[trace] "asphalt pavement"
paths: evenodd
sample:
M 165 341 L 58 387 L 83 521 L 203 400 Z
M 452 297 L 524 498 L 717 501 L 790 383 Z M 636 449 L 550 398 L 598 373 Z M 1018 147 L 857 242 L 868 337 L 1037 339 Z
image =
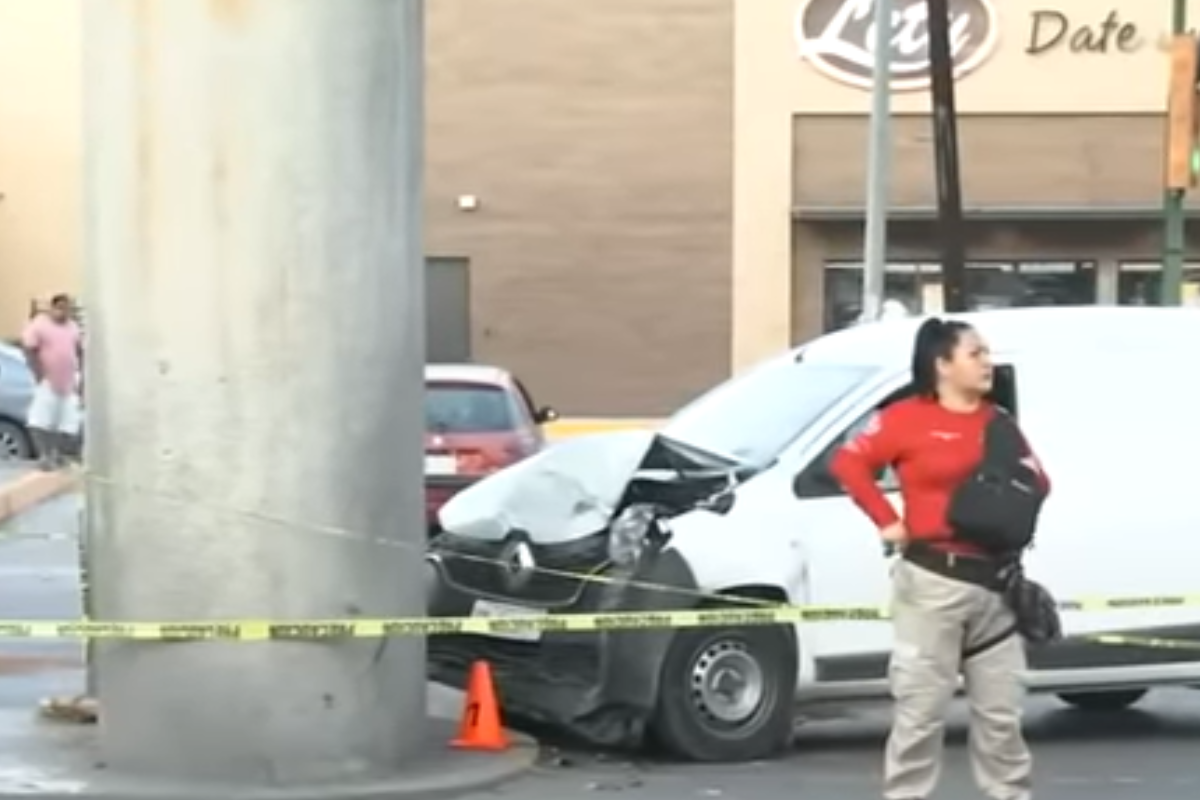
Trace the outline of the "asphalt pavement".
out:
M 78 569 L 77 546 L 81 497 L 73 492 L 30 510 L 0 525 L 0 619 L 78 618 L 82 612 Z M 55 695 L 81 694 L 85 681 L 82 666 L 83 646 L 77 641 L 29 641 L 0 639 L 0 709 L 23 707 L 34 708 L 40 698 Z
M 838 719 L 810 719 L 800 726 L 794 748 L 780 760 L 742 765 L 685 765 L 612 754 L 545 747 L 539 766 L 525 778 L 463 800 L 564 800 L 616 793 L 626 800 L 692 800 L 696 798 L 723 798 L 727 800 L 867 800 L 878 797 L 880 755 L 888 721 L 885 707 L 861 707 Z M 1114 713 L 1088 713 L 1066 708 L 1052 698 L 1031 698 L 1027 711 L 1027 730 L 1036 758 L 1038 800 L 1195 800 L 1200 797 L 1200 691 L 1173 689 L 1154 692 L 1133 709 Z M 0 527 L 0 618 L 75 617 L 80 611 L 75 539 L 81 506 L 78 496 L 70 495 L 52 501 Z M 0 711 L 33 710 L 41 696 L 80 692 L 83 685 L 79 643 L 0 641 Z M 965 752 L 965 714 L 958 706 L 951 721 L 943 785 L 935 797 L 944 800 L 977 798 Z M 430 706 L 452 708 L 461 702 L 456 693 L 432 688 Z

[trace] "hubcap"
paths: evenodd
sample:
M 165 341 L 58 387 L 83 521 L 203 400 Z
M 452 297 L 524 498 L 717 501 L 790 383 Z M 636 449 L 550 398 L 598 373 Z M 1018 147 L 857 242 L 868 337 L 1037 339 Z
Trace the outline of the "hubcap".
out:
M 10 431 L 4 430 L 0 430 L 0 458 L 9 459 L 16 459 L 20 454 L 20 447 L 15 437 Z
M 692 697 L 696 710 L 703 716 L 726 725 L 741 725 L 755 715 L 763 701 L 765 681 L 762 668 L 756 659 L 739 643 L 731 641 L 720 641 L 712 644 L 695 660 L 691 674 Z

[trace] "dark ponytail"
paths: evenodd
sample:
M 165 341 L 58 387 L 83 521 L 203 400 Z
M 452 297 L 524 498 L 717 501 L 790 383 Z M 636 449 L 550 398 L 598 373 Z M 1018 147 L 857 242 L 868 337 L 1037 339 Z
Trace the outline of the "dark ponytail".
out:
M 945 321 L 935 317 L 927 320 L 919 327 L 915 337 L 912 361 L 912 385 L 917 395 L 929 398 L 937 398 L 937 360 L 942 359 L 949 359 L 962 334 L 971 329 L 968 324 L 958 321 Z

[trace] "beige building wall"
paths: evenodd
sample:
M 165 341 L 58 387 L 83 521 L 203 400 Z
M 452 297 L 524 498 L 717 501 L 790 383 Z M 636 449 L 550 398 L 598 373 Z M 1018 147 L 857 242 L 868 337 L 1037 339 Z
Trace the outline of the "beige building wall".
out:
M 544 399 L 577 413 L 659 413 L 726 374 L 813 332 L 797 318 L 818 314 L 820 283 L 800 263 L 831 253 L 851 259 L 858 234 L 846 221 L 808 235 L 794 219 L 797 205 L 862 204 L 867 73 L 835 75 L 828 47 L 800 52 L 806 11 L 826 21 L 860 0 L 618 0 L 580 4 L 549 0 L 441 0 L 429 4 L 429 254 L 470 259 L 475 352 L 520 371 Z M 958 84 L 967 197 L 1030 207 L 1060 198 L 1104 204 L 1119 185 L 1152 204 L 1160 169 L 1166 66 L 1162 43 L 1170 9 L 1164 4 L 1127 0 L 1100 6 L 1085 0 L 949 0 L 954 13 L 972 16 L 973 62 Z M 0 336 L 17 332 L 32 298 L 80 287 L 80 8 L 76 0 L 0 0 L 0 64 L 7 78 L 0 106 Z M 918 79 L 897 92 L 897 198 L 929 199 L 928 134 L 920 132 L 928 95 Z M 1028 196 L 1023 196 L 1019 170 L 995 170 L 985 162 L 996 147 L 1012 159 L 1048 141 L 1055 153 L 1031 164 Z M 1144 225 L 1112 248 L 1146 253 L 1153 239 Z M 453 200 L 462 193 L 481 198 L 473 214 L 460 213 Z M 843 37 L 865 36 L 865 20 L 853 18 Z M 1088 240 L 1087 223 L 1074 221 L 1070 241 Z M 1200 21 L 1200 0 L 1188 0 L 1191 19 Z M 1062 180 L 1046 180 L 1046 164 L 1053 164 Z M 896 0 L 901 11 L 925 0 Z M 984 230 L 988 243 L 1010 238 Z M 906 249 L 920 243 L 905 229 Z M 1066 36 L 1047 44 L 1065 22 Z
M 0 93 L 0 265 L 0 338 L 17 335 L 33 298 L 43 299 L 59 291 L 76 291 L 80 285 L 81 182 L 81 50 L 78 0 L 0 0 L 0 75 L 4 75 L 4 89 Z
M 427 3 L 427 253 L 469 260 L 474 357 L 513 368 L 541 400 L 577 414 L 654 414 L 667 411 L 726 375 L 729 362 L 732 171 L 733 0 L 434 0 Z M 0 111 L 0 336 L 18 332 L 32 297 L 80 289 L 81 123 L 80 0 L 0 0 L 0 66 L 6 78 Z M 474 194 L 481 204 L 472 214 L 459 211 L 456 198 Z
M 1098 5 L 1088 0 L 948 0 L 965 42 L 957 91 L 966 206 L 1036 210 L 1058 205 L 1082 208 L 1121 204 L 1155 204 L 1161 177 L 1162 116 L 1165 110 L 1167 63 L 1163 43 L 1169 23 L 1170 4 L 1125 0 Z M 812 335 L 812 325 L 797 324 L 796 315 L 811 315 L 819 304 L 821 253 L 859 258 L 862 227 L 805 225 L 796 208 L 839 206 L 861 209 L 865 199 L 866 117 L 870 104 L 867 40 L 870 0 L 758 0 L 736 4 L 736 66 L 733 362 L 740 367 L 789 345 L 795 332 Z M 933 181 L 928 92 L 919 63 L 903 55 L 906 34 L 920 45 L 920 26 L 896 31 L 894 63 L 913 68 L 895 80 L 895 205 L 932 204 Z M 1081 242 L 1079 221 L 1041 234 L 1041 248 L 1054 252 L 1066 240 Z M 1146 230 L 1132 231 L 1126 244 L 1110 242 L 1113 252 L 1146 252 Z M 920 15 L 925 0 L 895 0 L 899 12 Z M 1188 0 L 1190 19 L 1200 21 L 1200 0 Z M 1038 226 L 1020 225 L 1026 234 Z
M 573 414 L 661 414 L 728 375 L 729 358 L 732 173 L 733 0 L 435 0 L 428 4 L 428 251 L 432 256 L 469 258 L 475 357 L 514 368 L 537 396 Z M 478 197 L 479 209 L 465 214 L 455 203 L 460 194 Z

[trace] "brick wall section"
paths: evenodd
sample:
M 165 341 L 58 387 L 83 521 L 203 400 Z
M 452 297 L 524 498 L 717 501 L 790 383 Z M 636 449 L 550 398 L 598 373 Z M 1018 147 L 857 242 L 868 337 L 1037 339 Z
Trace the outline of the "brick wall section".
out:
M 438 0 L 427 5 L 427 253 L 471 259 L 473 347 L 477 359 L 515 369 L 539 399 L 572 414 L 659 415 L 727 375 L 729 366 L 732 161 L 732 0 Z M 471 214 L 458 211 L 455 198 L 465 193 L 479 196 L 481 207 Z
M 1163 122 L 1161 115 L 1021 116 L 970 115 L 959 118 L 959 147 L 965 206 L 1111 206 L 1152 205 L 1161 202 Z M 867 121 L 864 116 L 794 117 L 794 199 L 798 206 L 862 206 L 866 158 L 842 156 L 867 152 Z M 927 116 L 901 116 L 893 121 L 893 205 L 931 207 L 935 202 L 931 123 Z

